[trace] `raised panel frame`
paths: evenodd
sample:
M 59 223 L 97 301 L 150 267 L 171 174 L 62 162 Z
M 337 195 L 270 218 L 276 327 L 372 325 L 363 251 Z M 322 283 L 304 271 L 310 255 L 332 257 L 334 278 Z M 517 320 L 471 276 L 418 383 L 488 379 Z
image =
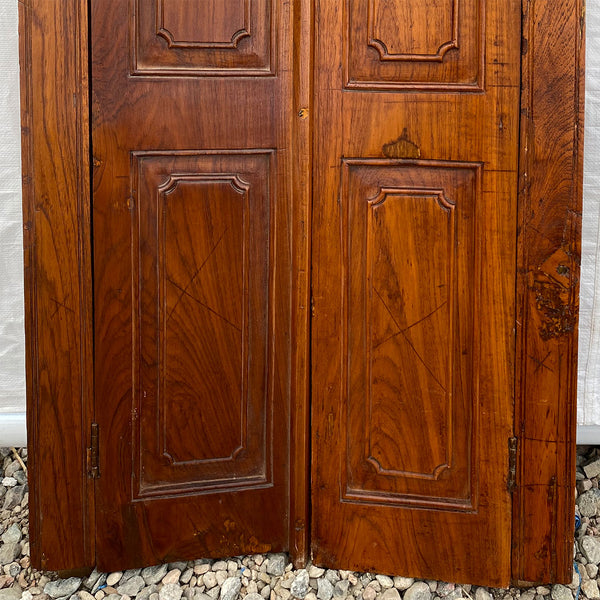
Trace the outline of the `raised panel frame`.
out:
M 451 8 L 450 13 L 451 31 L 448 40 L 441 40 L 436 52 L 424 53 L 420 52 L 390 53 L 384 40 L 377 38 L 374 22 L 374 7 L 377 0 L 344 0 L 344 13 L 345 17 L 343 72 L 345 90 L 376 91 L 463 92 L 482 93 L 485 88 L 486 58 L 485 37 L 485 0 L 449 0 Z M 468 24 L 461 20 L 466 13 L 473 31 L 468 31 Z M 453 79 L 454 71 L 459 71 L 461 75 Z M 468 11 L 464 8 L 468 2 Z
M 341 497 L 343 502 L 473 512 L 477 511 L 477 488 L 472 485 L 477 478 L 477 447 L 478 407 L 476 371 L 477 340 L 472 338 L 478 315 L 479 293 L 476 282 L 480 280 L 481 259 L 477 237 L 477 212 L 482 191 L 483 167 L 482 163 L 408 159 L 347 158 L 342 161 L 341 191 L 344 207 L 347 253 L 346 315 L 344 319 L 344 344 L 349 361 L 344 394 L 347 415 L 342 431 L 353 430 L 352 440 L 347 434 L 345 467 L 341 471 Z M 445 391 L 448 435 L 445 461 L 435 466 L 430 473 L 385 469 L 371 453 L 372 413 L 372 358 L 369 354 L 372 343 L 373 318 L 368 317 L 372 314 L 373 254 L 382 255 L 371 248 L 374 209 L 392 201 L 389 196 L 399 205 L 402 198 L 413 198 L 434 203 L 446 214 L 450 257 L 447 266 L 448 298 L 449 330 L 447 372 L 449 379 L 443 386 L 425 362 L 420 362 Z M 393 322 L 402 335 L 416 325 L 421 324 L 434 312 L 404 327 L 392 316 Z M 352 348 L 366 348 L 365 366 L 360 365 L 361 358 L 353 359 Z M 351 428 L 350 423 L 364 422 L 364 439 L 356 439 L 356 427 Z M 470 421 L 457 423 L 467 404 L 470 408 Z M 361 326 L 352 321 L 352 313 L 364 311 Z M 422 355 L 407 337 L 413 356 L 423 361 Z M 461 352 L 460 339 L 473 349 L 469 356 Z M 457 302 L 458 289 L 469 289 L 462 303 Z M 461 444 L 455 442 L 463 430 L 465 434 Z M 458 388 L 456 380 L 463 382 L 464 390 Z M 370 409 L 362 407 L 363 396 Z M 403 435 L 398 431 L 394 439 L 402 439 Z M 447 496 L 439 488 L 446 484 Z M 389 300 L 383 305 L 390 312 Z M 460 371 L 460 376 L 454 377 L 454 370 Z M 403 296 L 404 305 L 411 303 Z M 389 295 L 395 298 L 397 290 Z M 420 427 L 411 420 L 411 426 Z
M 271 77 L 276 73 L 275 49 L 277 41 L 276 33 L 277 5 L 276 0 L 243 0 L 243 26 L 232 32 L 230 41 L 179 40 L 164 22 L 163 13 L 165 0 L 129 0 L 130 12 L 129 40 L 130 48 L 130 75 L 136 77 Z
M 27 366 L 31 557 L 33 566 L 52 570 L 76 568 L 95 564 L 94 481 L 86 478 L 86 450 L 94 412 L 92 334 L 93 328 L 91 243 L 88 48 L 88 12 L 86 0 L 64 0 L 56 4 L 42 0 L 20 1 L 20 43 Z M 584 12 L 582 0 L 523 0 L 523 39 L 521 176 L 518 253 L 519 275 L 516 432 L 519 438 L 518 475 L 513 517 L 513 580 L 570 582 L 572 575 L 577 328 L 577 306 L 580 246 L 583 137 Z M 294 320 L 299 342 L 293 362 L 294 394 L 299 403 L 292 422 L 294 479 L 291 524 L 301 524 L 293 537 L 292 556 L 298 565 L 307 559 L 308 488 L 303 466 L 307 464 L 308 410 L 306 378 L 308 354 L 308 290 L 310 223 L 310 178 L 302 173 L 310 167 L 311 145 L 310 111 L 302 111 L 294 129 L 293 143 L 299 157 L 295 166 L 298 200 L 294 224 Z M 553 337 L 542 336 L 540 322 L 545 321 L 531 280 L 543 276 L 553 258 L 568 269 L 568 283 L 561 292 L 562 303 L 575 317 L 568 328 L 560 328 Z M 295 107 L 311 107 L 310 78 L 313 0 L 299 0 L 295 6 L 299 87 L 294 92 Z M 554 370 L 528 368 L 530 348 L 560 367 Z M 547 421 L 548 410 L 558 416 L 550 443 L 539 439 L 539 425 Z M 51 319 L 57 295 L 70 301 L 62 319 Z M 531 401 L 542 388 L 549 391 L 542 407 Z M 550 448 L 551 456 L 540 473 L 538 466 Z M 62 429 L 69 434 L 53 438 L 50 432 Z M 64 514 L 71 515 L 68 530 L 63 528 Z M 548 177 L 548 164 L 560 165 Z M 59 67 L 48 73 L 49 63 Z
M 131 178 L 132 198 L 137 207 L 137 218 L 132 227 L 133 252 L 132 265 L 135 280 L 139 280 L 135 311 L 138 342 L 133 349 L 139 357 L 144 356 L 146 361 L 136 360 L 142 366 L 148 359 L 142 341 L 153 336 L 141 333 L 157 319 L 157 356 L 149 363 L 157 367 L 140 368 L 139 389 L 134 395 L 140 429 L 133 447 L 133 463 L 137 485 L 133 495 L 135 500 L 168 496 L 267 488 L 272 486 L 272 392 L 267 384 L 265 373 L 273 370 L 274 352 L 272 338 L 273 283 L 263 274 L 267 288 L 267 302 L 262 306 L 263 316 L 252 314 L 257 302 L 252 300 L 249 288 L 253 280 L 252 271 L 268 271 L 273 261 L 275 210 L 273 177 L 276 169 L 276 151 L 268 149 L 251 150 L 134 151 L 131 156 L 132 174 Z M 167 379 L 167 282 L 173 281 L 167 274 L 167 204 L 169 197 L 185 182 L 201 185 L 223 185 L 240 198 L 243 224 L 241 240 L 242 246 L 243 313 L 241 329 L 242 345 L 241 355 L 240 436 L 239 443 L 229 455 L 202 460 L 178 460 L 167 447 L 164 401 Z M 250 398 L 249 391 L 250 322 L 263 322 L 265 335 L 258 345 L 265 348 L 262 364 L 257 357 L 254 370 L 265 376 L 263 398 Z M 257 242 L 256 226 L 252 237 L 252 209 L 257 202 L 257 194 L 265 206 L 259 206 L 259 223 L 264 224 L 265 262 L 255 269 L 249 264 L 249 244 Z M 156 285 L 156 314 L 148 315 L 149 310 L 142 310 L 145 282 L 156 275 Z M 156 232 L 156 254 L 145 247 L 144 238 Z M 157 419 L 143 409 L 148 403 L 146 395 L 155 400 Z M 182 482 L 160 483 L 164 480 L 177 479 L 173 471 L 180 471 Z M 145 187 L 149 185 L 156 185 L 154 198 Z M 263 414 L 267 417 L 264 424 L 259 424 L 256 417 Z M 145 210 L 141 209 L 150 199 L 156 204 Z M 263 191 L 254 189 L 259 183 L 264 186 Z M 190 296 L 187 288 L 180 295 Z M 248 429 L 254 425 L 254 436 Z M 221 237 L 213 250 L 220 246 Z M 155 393 L 146 389 L 156 387 Z M 253 413 L 256 422 L 250 422 Z M 155 425 L 159 431 L 154 435 Z

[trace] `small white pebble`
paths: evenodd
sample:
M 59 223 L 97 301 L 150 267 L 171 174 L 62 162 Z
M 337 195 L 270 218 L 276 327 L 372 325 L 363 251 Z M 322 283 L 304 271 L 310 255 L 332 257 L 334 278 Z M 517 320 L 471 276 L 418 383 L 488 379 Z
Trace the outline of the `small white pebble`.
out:
M 12 477 L 4 477 L 2 480 L 2 485 L 5 487 L 15 487 L 18 483 L 16 479 Z

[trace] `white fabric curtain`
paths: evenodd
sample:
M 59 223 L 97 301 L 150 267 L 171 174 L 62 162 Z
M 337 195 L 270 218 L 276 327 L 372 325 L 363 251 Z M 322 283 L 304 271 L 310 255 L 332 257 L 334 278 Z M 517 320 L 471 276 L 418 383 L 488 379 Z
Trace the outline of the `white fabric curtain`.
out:
M 19 430 L 15 441 L 12 436 L 0 440 L 0 446 L 12 441 L 24 442 L 25 381 L 23 283 L 20 137 L 19 102 L 18 39 L 18 0 L 0 0 L 0 20 L 2 31 L 0 38 L 0 439 L 3 433 L 2 419 L 15 422 L 15 413 L 22 415 L 17 419 Z
M 584 164 L 584 188 L 582 254 L 579 341 L 578 387 L 578 440 L 583 443 L 600 443 L 600 176 L 600 1 L 592 0 L 586 6 L 586 100 Z

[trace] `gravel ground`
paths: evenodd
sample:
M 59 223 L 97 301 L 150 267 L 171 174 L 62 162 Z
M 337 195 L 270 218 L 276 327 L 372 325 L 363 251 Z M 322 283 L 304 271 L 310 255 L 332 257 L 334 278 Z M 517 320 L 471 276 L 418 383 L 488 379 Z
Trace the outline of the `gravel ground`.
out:
M 450 583 L 336 570 L 325 570 L 310 564 L 306 569 L 294 570 L 286 554 L 255 555 L 214 560 L 201 559 L 114 573 L 93 572 L 86 578 L 59 579 L 56 573 L 38 571 L 30 567 L 28 533 L 28 495 L 26 481 L 27 449 L 0 448 L 0 567 L 0 600 L 129 600 L 422 600 L 579 600 L 583 598 L 599 600 L 598 576 L 600 560 L 600 447 L 578 447 L 577 492 L 577 516 L 579 521 L 576 538 L 574 579 L 570 586 L 559 585 L 524 588 L 495 589 Z

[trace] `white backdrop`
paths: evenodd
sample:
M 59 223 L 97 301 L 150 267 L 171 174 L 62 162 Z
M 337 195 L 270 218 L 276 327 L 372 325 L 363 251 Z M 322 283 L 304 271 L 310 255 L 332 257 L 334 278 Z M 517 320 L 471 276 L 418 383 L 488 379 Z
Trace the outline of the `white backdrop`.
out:
M 23 282 L 21 195 L 19 99 L 18 48 L 18 0 L 0 0 L 0 21 L 2 33 L 0 37 L 0 446 L 25 443 L 25 406 Z
M 25 424 L 25 389 L 24 366 L 22 240 L 20 177 L 20 138 L 18 104 L 18 31 L 17 0 L 0 0 L 0 21 L 2 33 L 0 37 L 0 446 L 24 444 L 26 439 Z M 578 442 L 600 444 L 600 259 L 600 146 L 600 0 L 593 0 L 587 3 L 587 41 L 584 205 L 582 259 L 578 409 Z
M 600 2 L 593 0 L 586 7 L 586 27 L 587 31 L 586 48 L 586 94 L 584 180 L 584 197 L 580 313 L 578 387 L 578 440 L 582 443 L 600 443 Z

